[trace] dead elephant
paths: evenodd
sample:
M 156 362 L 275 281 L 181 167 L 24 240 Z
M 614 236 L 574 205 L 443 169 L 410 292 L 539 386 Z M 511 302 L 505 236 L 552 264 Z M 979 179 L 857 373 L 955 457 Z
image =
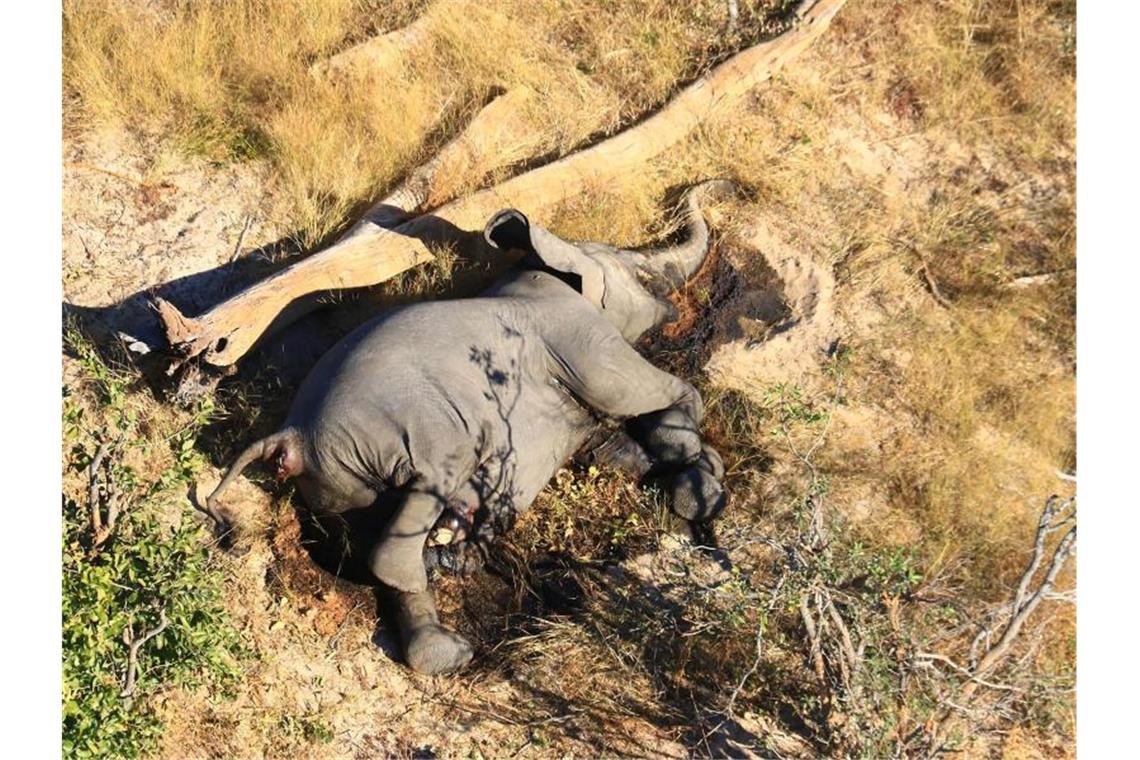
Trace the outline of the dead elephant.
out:
M 369 553 L 368 566 L 377 580 L 395 590 L 400 631 L 409 665 L 422 673 L 443 673 L 462 667 L 473 655 L 469 643 L 440 625 L 428 584 L 426 565 L 467 570 L 490 541 L 528 507 L 555 472 L 593 437 L 604 420 L 622 420 L 625 430 L 605 445 L 599 458 L 664 478 L 675 514 L 698 523 L 712 520 L 725 506 L 721 458 L 698 437 L 704 404 L 693 386 L 647 362 L 630 344 L 675 315 L 664 296 L 697 271 L 708 250 L 709 234 L 699 203 L 708 192 L 725 192 L 730 183 L 713 180 L 691 188 L 687 195 L 689 239 L 678 246 L 656 251 L 627 251 L 596 243 L 570 243 L 533 224 L 515 209 L 497 213 L 485 227 L 484 238 L 494 250 L 522 250 L 521 264 L 476 298 L 413 304 L 375 317 L 332 348 L 307 376 L 280 431 L 254 444 L 240 455 L 206 504 L 218 521 L 217 496 L 254 460 L 275 461 L 278 478 L 293 478 L 310 509 L 318 513 L 377 513 L 384 525 Z M 425 545 L 432 530 L 453 540 L 447 546 Z

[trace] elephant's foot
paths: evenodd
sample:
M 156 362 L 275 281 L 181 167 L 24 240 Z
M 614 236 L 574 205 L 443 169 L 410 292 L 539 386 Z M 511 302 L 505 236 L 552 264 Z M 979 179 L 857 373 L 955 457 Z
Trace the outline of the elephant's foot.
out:
M 410 632 L 410 637 L 405 646 L 406 663 L 416 672 L 427 675 L 434 675 L 452 672 L 461 668 L 469 662 L 473 655 L 473 648 L 466 639 L 437 624 L 427 624 Z
M 419 593 L 400 593 L 396 595 L 397 621 L 404 644 L 404 651 L 407 663 L 416 672 L 431 675 L 452 672 L 464 666 L 472 657 L 473 651 L 471 646 L 464 638 L 441 626 L 430 590 Z
M 675 514 L 687 520 L 695 522 L 705 522 L 713 519 L 722 511 L 727 501 L 727 496 L 720 480 L 724 474 L 723 462 L 717 452 L 705 444 L 700 455 L 696 460 L 673 476 L 671 484 L 672 508 Z

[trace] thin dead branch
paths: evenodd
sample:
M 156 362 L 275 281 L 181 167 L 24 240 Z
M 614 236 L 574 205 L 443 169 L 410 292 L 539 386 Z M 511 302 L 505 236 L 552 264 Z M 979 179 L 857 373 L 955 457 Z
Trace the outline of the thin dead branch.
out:
M 139 654 L 143 646 L 152 639 L 160 634 L 168 627 L 169 622 L 164 609 L 159 611 L 160 620 L 158 625 L 151 629 L 146 631 L 140 636 L 135 635 L 133 627 L 128 625 L 123 634 L 123 642 L 129 646 L 127 669 L 124 680 L 124 686 L 119 696 L 128 700 L 132 699 L 135 693 Z
M 236 243 L 230 259 L 230 263 L 235 262 L 242 252 L 246 236 L 253 223 L 253 215 L 247 215 L 243 227 Z
M 937 653 L 927 652 L 916 652 L 914 655 L 915 659 L 920 660 L 940 662 L 948 666 L 971 681 L 983 686 L 994 689 L 1008 691 L 1021 691 L 1018 687 L 1006 684 L 1001 684 L 985 680 L 967 668 L 955 662 L 949 657 Z
M 1044 284 L 1051 283 L 1064 274 L 1074 271 L 1072 268 L 1063 269 L 1018 277 L 1004 284 L 1002 287 L 1008 290 L 1022 290 Z
M 946 309 L 952 308 L 952 304 L 942 293 L 933 275 L 928 261 L 923 253 L 916 246 L 908 246 L 920 262 L 920 272 L 930 294 L 940 306 Z
M 92 532 L 92 550 L 98 550 L 113 534 L 123 506 L 121 490 L 115 480 L 112 454 L 114 446 L 111 442 L 101 440 L 87 469 L 88 479 L 88 507 Z
M 938 662 L 948 666 L 966 679 L 941 700 L 941 715 L 931 720 L 926 729 L 928 756 L 939 754 L 945 747 L 945 738 L 963 714 L 969 718 L 974 696 L 979 686 L 1003 692 L 1017 692 L 1018 687 L 989 680 L 985 677 L 999 668 L 1008 658 L 1026 623 L 1043 601 L 1052 599 L 1071 600 L 1073 591 L 1054 592 L 1055 583 L 1076 548 L 1076 516 L 1075 499 L 1052 496 L 1047 501 L 1039 517 L 1029 560 L 1008 603 L 1001 606 L 990 617 L 990 621 L 979 630 L 971 643 L 968 667 L 960 665 L 948 656 L 929 652 L 918 652 L 914 656 L 917 661 Z M 1038 579 L 1046 556 L 1049 536 L 1065 531 L 1054 546 L 1044 575 Z
M 860 663 L 860 658 L 853 644 L 849 628 L 838 611 L 833 601 L 829 598 L 827 602 L 827 611 L 832 621 L 839 633 L 842 646 L 841 652 L 845 656 L 846 668 L 849 669 L 851 675 L 857 674 Z M 845 663 L 842 657 L 839 662 Z

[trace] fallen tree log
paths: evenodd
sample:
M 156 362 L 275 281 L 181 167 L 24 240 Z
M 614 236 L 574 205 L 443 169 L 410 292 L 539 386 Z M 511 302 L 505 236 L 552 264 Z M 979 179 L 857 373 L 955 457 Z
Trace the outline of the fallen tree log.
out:
M 428 42 L 432 28 L 435 23 L 435 14 L 430 10 L 406 26 L 374 37 L 314 65 L 309 69 L 314 76 L 347 83 L 353 83 L 403 64 L 407 55 Z
M 280 327 L 288 307 L 311 293 L 376 285 L 405 270 L 432 259 L 431 247 L 462 238 L 478 239 L 477 231 L 491 214 L 504 207 L 520 206 L 539 224 L 559 202 L 636 169 L 687 137 L 695 128 L 715 114 L 732 108 L 752 90 L 797 56 L 824 31 L 846 0 L 805 0 L 795 9 L 796 23 L 788 32 L 738 53 L 684 89 L 655 115 L 601 143 L 447 204 L 390 229 L 366 223 L 330 247 L 312 255 L 229 298 L 197 317 L 185 317 L 173 304 L 157 298 L 155 303 L 174 361 L 168 375 L 192 359 L 220 369 L 235 364 L 272 325 Z
M 516 115 L 536 96 L 528 87 L 517 87 L 495 98 L 478 112 L 461 134 L 446 145 L 430 160 L 409 174 L 397 188 L 379 201 L 343 236 L 342 240 L 382 229 L 389 229 L 428 209 L 449 201 L 455 196 L 455 187 L 446 183 L 455 177 L 481 178 L 500 168 L 531 158 L 548 143 L 548 138 Z

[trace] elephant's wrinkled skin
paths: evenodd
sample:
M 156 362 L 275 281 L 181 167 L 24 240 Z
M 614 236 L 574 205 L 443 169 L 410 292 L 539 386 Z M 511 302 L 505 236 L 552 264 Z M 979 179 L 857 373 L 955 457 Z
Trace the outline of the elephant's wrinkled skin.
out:
M 368 566 L 379 581 L 396 590 L 399 622 L 409 665 L 419 672 L 438 673 L 460 668 L 472 655 L 466 640 L 440 627 L 428 586 L 425 562 L 460 569 L 538 495 L 554 473 L 594 435 L 603 419 L 623 420 L 626 433 L 605 446 L 609 460 L 663 476 L 672 484 L 672 510 L 689 521 L 710 521 L 725 505 L 720 457 L 697 436 L 704 409 L 699 394 L 687 383 L 652 366 L 630 345 L 649 329 L 668 320 L 674 311 L 661 297 L 696 272 L 708 249 L 708 233 L 698 202 L 708 190 L 722 191 L 728 183 L 713 181 L 688 191 L 690 237 L 685 244 L 658 252 L 623 251 L 595 243 L 569 243 L 532 224 L 518 211 L 501 211 L 488 224 L 484 234 L 492 248 L 525 252 L 521 265 L 476 298 L 415 304 L 381 315 L 351 333 L 322 358 L 304 381 L 281 431 L 248 447 L 206 503 L 217 520 L 216 496 L 255 459 L 275 460 L 279 478 L 294 477 L 307 505 L 317 513 L 378 512 L 385 525 L 369 556 Z M 446 522 L 457 540 L 449 546 L 424 548 L 430 531 Z

